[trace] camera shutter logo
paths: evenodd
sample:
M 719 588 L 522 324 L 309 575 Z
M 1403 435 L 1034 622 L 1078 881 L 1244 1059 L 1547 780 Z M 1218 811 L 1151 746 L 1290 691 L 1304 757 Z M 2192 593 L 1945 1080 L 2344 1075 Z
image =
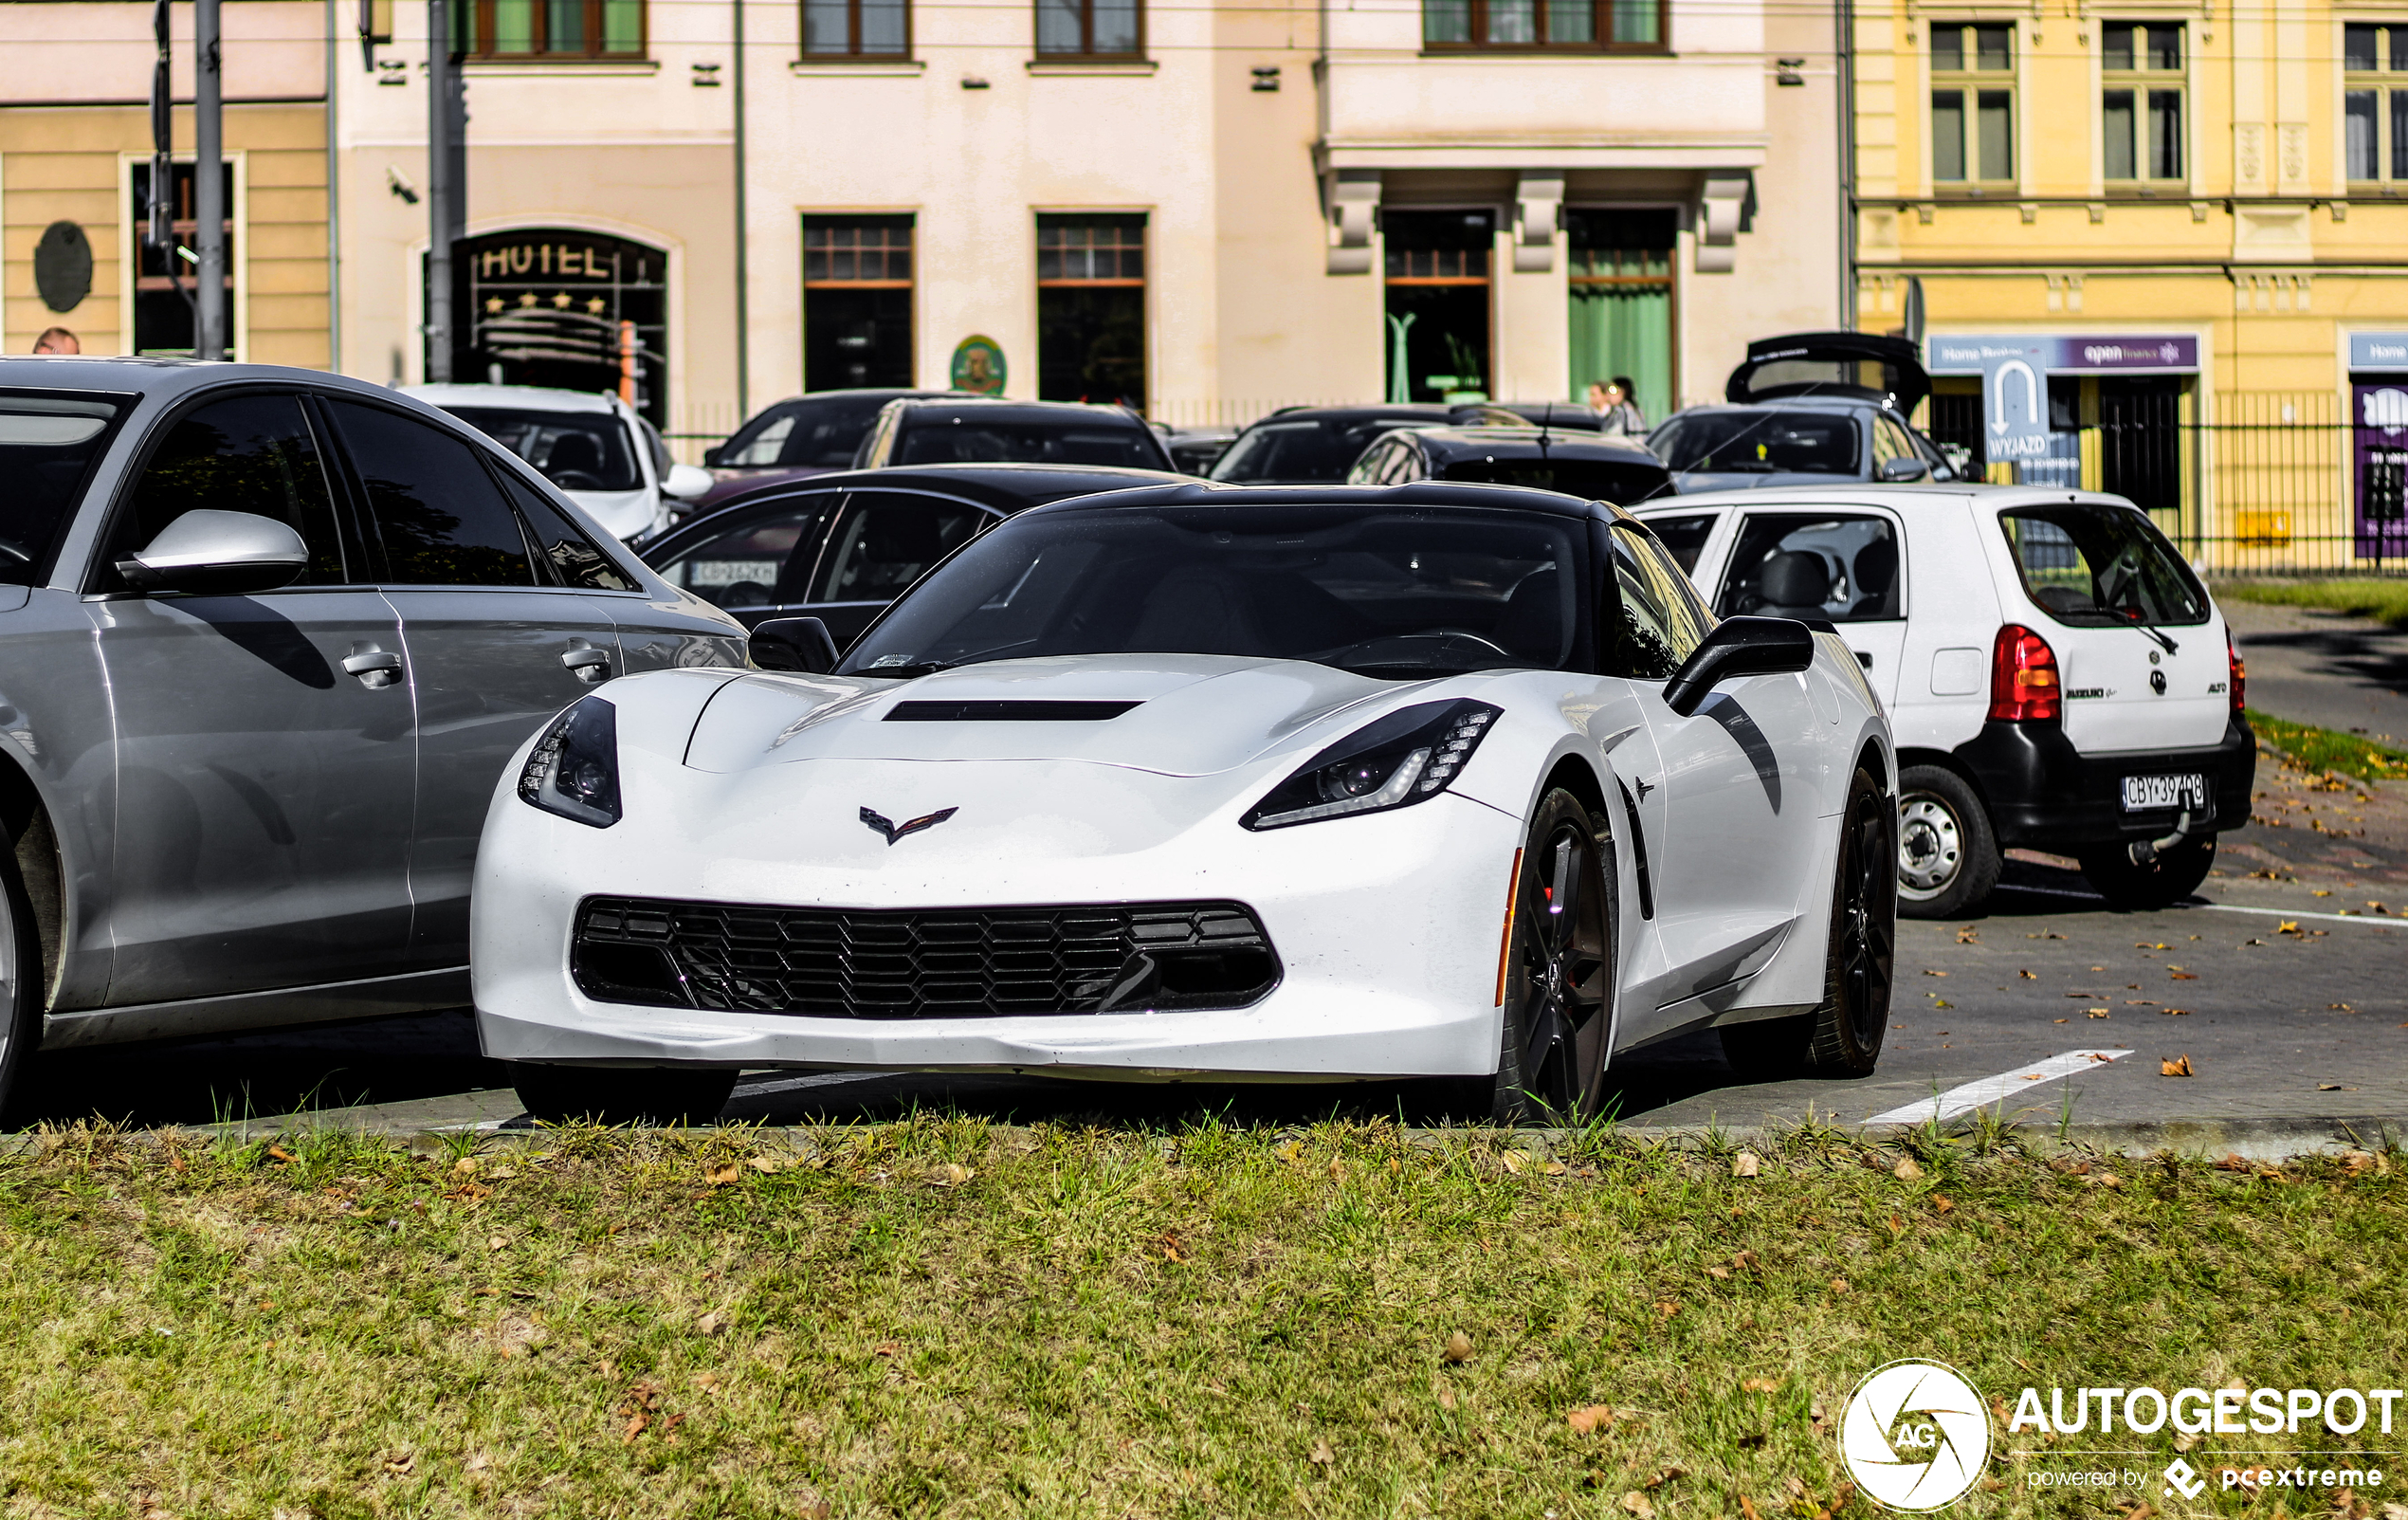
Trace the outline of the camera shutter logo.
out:
M 1985 1469 L 1991 1440 L 1990 1417 L 1975 1388 L 1950 1366 L 1928 1361 L 1904 1360 L 1877 1368 L 1859 1384 L 1844 1411 L 1840 1433 L 1842 1457 L 1865 1493 L 1883 1506 L 1897 1511 L 1925 1511 L 1943 1508 L 1970 1490 Z

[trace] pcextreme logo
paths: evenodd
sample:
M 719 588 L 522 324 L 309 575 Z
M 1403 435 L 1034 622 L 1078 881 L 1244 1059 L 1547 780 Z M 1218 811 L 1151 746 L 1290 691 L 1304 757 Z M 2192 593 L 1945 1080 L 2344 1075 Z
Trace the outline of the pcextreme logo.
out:
M 1945 1507 L 1965 1493 L 1983 1474 L 1991 1442 L 1990 1418 L 1978 1393 L 1962 1376 L 1943 1364 L 1908 1358 L 1874 1369 L 1857 1387 L 1843 1413 L 1840 1438 L 1843 1458 L 1864 1493 L 1885 1507 L 1903 1511 L 1927 1511 Z

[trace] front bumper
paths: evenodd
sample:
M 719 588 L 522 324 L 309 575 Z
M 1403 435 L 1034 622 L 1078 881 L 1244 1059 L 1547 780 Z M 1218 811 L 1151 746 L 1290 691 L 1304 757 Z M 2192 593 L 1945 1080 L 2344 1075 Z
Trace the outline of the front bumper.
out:
M 1495 1071 L 1499 1023 L 1495 989 L 1503 910 L 1520 824 L 1497 809 L 1452 794 L 1398 811 L 1252 834 L 1234 825 L 1240 800 L 1198 808 L 1199 780 L 1056 762 L 1009 778 L 1023 804 L 991 826 L 999 807 L 968 808 L 939 831 L 887 847 L 848 818 L 875 852 L 846 861 L 805 842 L 834 798 L 871 795 L 921 812 L 978 797 L 1002 765 L 862 764 L 830 762 L 809 788 L 768 789 L 783 778 L 714 778 L 622 748 L 627 821 L 597 831 L 534 810 L 504 789 L 488 817 L 473 900 L 475 996 L 482 1049 L 491 1058 L 557 1064 L 1004 1071 L 1117 1079 L 1336 1080 L 1483 1074 Z M 570 974 L 571 935 L 580 901 L 616 896 L 871 908 L 1132 903 L 1201 896 L 1245 905 L 1260 922 L 1280 961 L 1279 984 L 1248 1008 L 1137 1013 L 844 1017 L 604 1002 L 587 996 Z M 1098 819 L 1200 815 L 1191 827 L 1122 833 Z
M 2180 813 L 2173 809 L 2126 814 L 2121 806 L 2121 782 L 2128 776 L 2193 772 L 2206 773 L 2215 796 L 2215 815 L 2209 819 L 2193 818 L 2193 833 L 2213 833 L 2240 827 L 2248 821 L 2256 751 L 2254 736 L 2241 720 L 2232 719 L 2221 742 L 2211 747 L 2087 756 L 2075 749 L 2057 723 L 1986 722 L 1979 735 L 1952 753 L 1983 793 L 2000 846 L 2069 852 L 2103 843 L 2129 841 L 2164 834 L 2176 825 Z

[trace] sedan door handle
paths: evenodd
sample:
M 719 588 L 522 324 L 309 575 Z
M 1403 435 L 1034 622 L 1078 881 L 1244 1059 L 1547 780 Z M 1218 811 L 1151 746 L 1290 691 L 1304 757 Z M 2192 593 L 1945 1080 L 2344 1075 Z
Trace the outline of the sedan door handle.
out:
M 611 661 L 609 652 L 577 640 L 560 657 L 560 664 L 580 681 L 590 685 L 600 684 L 611 677 Z
M 355 647 L 355 651 L 342 661 L 344 670 L 359 679 L 362 685 L 371 689 L 383 689 L 395 685 L 403 673 L 403 662 L 400 655 L 379 650 L 371 644 Z

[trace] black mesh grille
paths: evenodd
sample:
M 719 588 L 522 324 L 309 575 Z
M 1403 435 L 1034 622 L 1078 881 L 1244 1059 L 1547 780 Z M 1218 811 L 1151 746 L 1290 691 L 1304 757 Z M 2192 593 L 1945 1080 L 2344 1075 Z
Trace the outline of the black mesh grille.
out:
M 572 962 L 578 986 L 595 1000 L 828 1016 L 893 1018 L 1233 1008 L 1255 1002 L 1278 983 L 1281 967 L 1260 925 L 1247 907 L 1231 903 L 1116 905 L 931 910 L 843 910 L 593 897 L 579 907 Z

